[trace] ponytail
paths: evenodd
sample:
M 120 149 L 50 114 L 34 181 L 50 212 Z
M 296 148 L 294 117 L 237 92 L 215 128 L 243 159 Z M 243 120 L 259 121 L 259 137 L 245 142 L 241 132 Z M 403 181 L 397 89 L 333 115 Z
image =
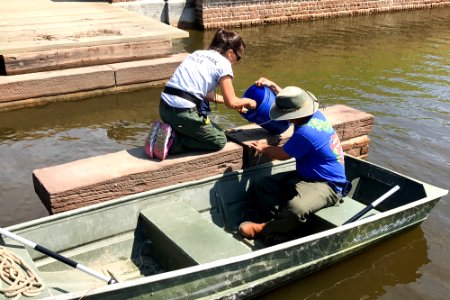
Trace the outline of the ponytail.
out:
M 225 31 L 223 28 L 218 29 L 213 38 L 209 47 L 210 50 L 215 50 L 222 54 L 229 49 L 236 51 L 238 51 L 241 47 L 245 49 L 246 45 L 242 38 L 236 33 L 231 31 Z

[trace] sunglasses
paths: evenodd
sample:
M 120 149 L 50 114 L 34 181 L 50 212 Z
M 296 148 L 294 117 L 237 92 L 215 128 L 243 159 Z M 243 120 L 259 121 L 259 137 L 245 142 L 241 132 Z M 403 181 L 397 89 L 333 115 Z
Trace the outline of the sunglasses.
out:
M 240 60 L 242 57 L 238 54 L 236 50 L 232 49 L 232 50 L 236 56 L 237 57 L 237 61 L 241 61 Z

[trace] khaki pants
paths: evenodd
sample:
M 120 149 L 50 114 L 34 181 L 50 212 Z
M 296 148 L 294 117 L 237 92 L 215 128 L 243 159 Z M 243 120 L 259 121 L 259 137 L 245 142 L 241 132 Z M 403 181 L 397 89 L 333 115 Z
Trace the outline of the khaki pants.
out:
M 334 205 L 340 200 L 340 196 L 325 182 L 306 182 L 301 180 L 297 175 L 296 171 L 291 171 L 264 177 L 255 182 L 256 205 L 263 218 L 267 223 L 264 229 L 261 233 L 262 237 L 275 234 L 286 234 L 291 233 L 300 227 L 307 221 L 309 215 L 325 207 Z
M 169 106 L 161 99 L 160 106 L 160 116 L 163 122 L 170 124 L 175 132 L 175 138 L 168 154 L 182 153 L 195 150 L 217 151 L 222 149 L 226 145 L 227 140 L 224 132 L 209 120 L 209 119 L 198 114 L 196 109 L 180 109 Z

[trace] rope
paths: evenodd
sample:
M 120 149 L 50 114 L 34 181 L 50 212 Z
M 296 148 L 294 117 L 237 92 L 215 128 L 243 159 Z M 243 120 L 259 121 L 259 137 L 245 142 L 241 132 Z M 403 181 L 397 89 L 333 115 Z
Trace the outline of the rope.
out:
M 13 299 L 18 299 L 22 296 L 32 297 L 40 294 L 45 289 L 45 285 L 32 269 L 18 256 L 4 247 L 0 246 L 0 276 L 1 280 L 10 286 L 4 289 L 0 287 L 0 293 L 2 293 L 9 298 L 16 297 Z

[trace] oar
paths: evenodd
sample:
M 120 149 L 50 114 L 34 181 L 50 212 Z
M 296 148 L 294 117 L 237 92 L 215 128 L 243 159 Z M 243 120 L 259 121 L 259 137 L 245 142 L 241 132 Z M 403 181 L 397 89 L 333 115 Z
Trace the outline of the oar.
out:
M 110 284 L 118 283 L 115 280 L 91 269 L 68 258 L 61 255 L 46 248 L 31 241 L 17 235 L 5 229 L 0 227 L 0 234 L 8 237 L 23 244 L 40 252 L 55 259 L 72 267 L 77 269 L 106 282 Z
M 351 218 L 342 225 L 344 225 L 355 221 L 360 218 L 364 215 L 369 211 L 377 206 L 382 202 L 393 194 L 401 188 L 397 185 L 391 189 L 376 200 L 370 204 Z

